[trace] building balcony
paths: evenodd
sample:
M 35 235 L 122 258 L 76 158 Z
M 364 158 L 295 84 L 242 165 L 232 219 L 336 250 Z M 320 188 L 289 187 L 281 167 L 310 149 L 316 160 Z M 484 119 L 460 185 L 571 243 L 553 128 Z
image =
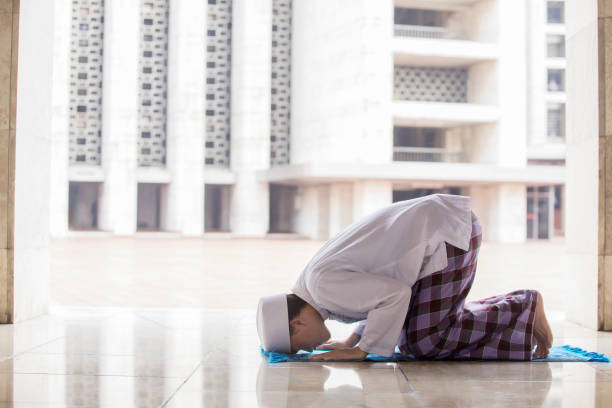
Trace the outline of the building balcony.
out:
M 496 60 L 499 56 L 497 44 L 458 39 L 454 34 L 447 32 L 444 28 L 395 25 L 396 36 L 392 39 L 391 48 L 395 63 L 405 65 L 448 66 L 468 66 L 483 62 Z M 398 36 L 398 33 L 413 35 Z
M 394 146 L 393 151 L 393 161 L 427 162 L 460 162 L 462 158 L 462 152 L 457 150 L 453 150 L 445 148 L 421 147 L 414 147 Z
M 422 38 L 431 39 L 459 39 L 457 34 L 448 30 L 444 27 L 416 25 L 396 24 L 394 26 L 394 36 L 397 37 Z
M 499 108 L 494 106 L 466 103 L 422 102 L 395 100 L 392 103 L 392 115 L 394 125 L 399 126 L 428 127 L 450 127 L 491 123 L 496 122 L 500 116 Z
M 464 186 L 495 183 L 565 184 L 566 172 L 564 166 L 544 165 L 529 165 L 517 167 L 501 166 L 493 164 L 461 163 L 409 162 L 393 162 L 376 164 L 357 163 L 313 163 L 278 166 L 265 170 L 256 171 L 256 179 L 261 182 L 295 185 L 303 185 L 340 182 L 350 182 L 356 180 L 385 180 L 395 182 L 415 181 L 430 182 L 444 182 L 459 186 Z

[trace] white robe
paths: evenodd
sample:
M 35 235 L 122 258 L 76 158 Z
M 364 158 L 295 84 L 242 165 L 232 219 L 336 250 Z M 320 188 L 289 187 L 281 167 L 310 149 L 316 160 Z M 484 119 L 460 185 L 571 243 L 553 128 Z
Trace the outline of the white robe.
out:
M 348 323 L 362 321 L 356 331 L 361 337 L 359 347 L 366 352 L 384 356 L 391 356 L 396 346 L 410 303 L 412 285 L 419 279 L 447 267 L 445 242 L 464 250 L 468 250 L 472 227 L 471 218 L 470 197 L 444 194 L 436 194 L 395 203 L 371 214 L 350 225 L 329 240 L 313 257 L 299 276 L 292 291 L 315 308 L 324 319 L 328 318 Z

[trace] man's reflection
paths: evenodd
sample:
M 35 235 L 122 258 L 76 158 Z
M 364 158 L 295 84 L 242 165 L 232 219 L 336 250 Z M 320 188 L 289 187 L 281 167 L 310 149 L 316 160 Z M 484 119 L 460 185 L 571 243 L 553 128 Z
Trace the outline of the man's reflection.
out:
M 541 407 L 559 397 L 556 392 L 549 396 L 552 382 L 552 371 L 549 363 L 514 364 L 508 363 L 473 362 L 466 364 L 458 362 L 449 363 L 429 362 L 430 366 L 422 371 L 429 374 L 419 377 L 417 366 L 423 363 L 405 363 L 404 374 L 395 363 L 333 363 L 322 365 L 317 363 L 271 364 L 262 359 L 258 372 L 256 389 L 259 407 L 317 407 L 335 403 L 370 406 L 384 403 L 389 406 L 445 406 L 459 407 L 487 403 L 494 404 L 511 400 L 519 404 L 524 403 L 532 407 Z M 415 364 L 414 368 L 409 368 L 411 364 Z
M 410 387 L 395 364 L 377 363 L 360 363 L 356 366 L 345 363 L 330 364 L 306 363 L 299 365 L 268 364 L 266 360 L 262 360 L 257 377 L 257 398 L 259 407 L 317 407 L 326 405 L 333 402 L 353 405 L 368 404 L 369 394 L 384 393 L 402 406 L 410 406 L 409 402 L 417 403 L 411 394 Z

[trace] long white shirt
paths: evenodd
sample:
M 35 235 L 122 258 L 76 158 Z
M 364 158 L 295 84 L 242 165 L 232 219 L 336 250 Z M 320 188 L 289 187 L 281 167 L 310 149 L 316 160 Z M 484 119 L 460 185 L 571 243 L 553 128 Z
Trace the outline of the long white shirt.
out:
M 397 344 L 410 302 L 412 285 L 419 279 L 447 267 L 445 242 L 464 250 L 468 250 L 471 232 L 471 218 L 470 197 L 453 195 L 436 194 L 395 203 L 358 220 L 327 241 L 323 247 L 315 254 L 297 279 L 292 291 L 316 309 L 324 319 L 333 319 L 348 323 L 362 321 L 356 331 L 361 337 L 359 346 L 363 351 L 383 356 L 391 356 Z

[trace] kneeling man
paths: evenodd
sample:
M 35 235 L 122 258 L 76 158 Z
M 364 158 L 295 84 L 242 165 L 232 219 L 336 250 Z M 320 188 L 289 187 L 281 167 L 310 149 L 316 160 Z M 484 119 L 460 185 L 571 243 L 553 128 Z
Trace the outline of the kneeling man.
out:
M 552 334 L 544 312 L 542 297 L 536 290 L 520 290 L 471 302 L 465 301 L 474 279 L 482 234 L 480 223 L 471 209 L 469 196 L 435 194 L 395 203 L 355 222 L 333 237 L 316 253 L 299 276 L 290 294 L 271 295 L 260 299 L 257 315 L 257 328 L 263 349 L 289 353 L 319 349 L 333 351 L 309 357 L 318 360 L 346 360 L 363 359 L 369 354 L 392 357 L 396 346 L 405 356 L 427 359 L 465 359 L 528 360 L 546 357 L 552 344 Z M 349 323 L 359 322 L 351 336 L 343 340 L 330 340 L 330 334 L 324 323 L 327 318 Z

